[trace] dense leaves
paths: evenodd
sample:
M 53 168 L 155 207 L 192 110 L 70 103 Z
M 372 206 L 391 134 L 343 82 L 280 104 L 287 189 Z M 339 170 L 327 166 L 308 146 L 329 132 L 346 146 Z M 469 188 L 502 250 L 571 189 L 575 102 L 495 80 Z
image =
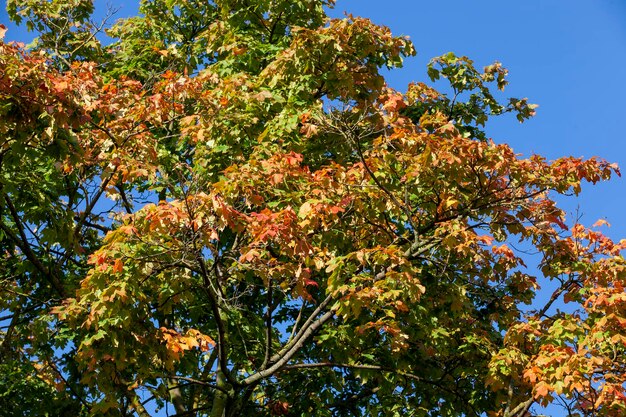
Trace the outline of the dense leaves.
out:
M 9 14 L 40 34 L 31 48 L 0 40 L 0 287 L 1 343 L 0 404 L 20 415 L 153 415 L 163 407 L 180 416 L 300 415 L 527 416 L 534 404 L 562 403 L 573 416 L 617 416 L 626 413 L 624 258 L 625 241 L 613 242 L 599 231 L 602 221 L 589 228 L 569 222 L 553 197 L 580 193 L 582 182 L 596 183 L 619 173 L 616 166 L 598 159 L 524 157 L 489 138 L 483 129 L 489 118 L 511 112 L 522 122 L 533 115 L 535 106 L 520 98 L 499 102 L 493 88 L 504 90 L 507 72 L 498 62 L 479 70 L 469 58 L 447 54 L 431 61 L 429 77 L 450 81 L 449 95 L 419 81 L 402 93 L 387 87 L 380 68 L 400 66 L 414 51 L 411 42 L 364 18 L 327 19 L 324 9 L 334 2 L 142 0 L 138 16 L 120 20 L 106 30 L 113 43 L 102 48 L 90 1 L 8 1 Z M 531 248 L 538 256 L 523 256 Z

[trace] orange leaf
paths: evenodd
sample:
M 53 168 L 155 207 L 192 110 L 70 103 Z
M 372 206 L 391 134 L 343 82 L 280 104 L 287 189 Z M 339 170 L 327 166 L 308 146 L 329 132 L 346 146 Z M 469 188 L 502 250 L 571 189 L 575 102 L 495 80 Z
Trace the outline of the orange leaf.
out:
M 604 226 L 610 227 L 610 223 L 605 220 L 606 219 L 598 219 L 593 225 L 593 227 L 597 227 Z
M 113 266 L 112 271 L 115 273 L 119 273 L 123 271 L 123 265 L 124 265 L 121 259 L 116 259 Z

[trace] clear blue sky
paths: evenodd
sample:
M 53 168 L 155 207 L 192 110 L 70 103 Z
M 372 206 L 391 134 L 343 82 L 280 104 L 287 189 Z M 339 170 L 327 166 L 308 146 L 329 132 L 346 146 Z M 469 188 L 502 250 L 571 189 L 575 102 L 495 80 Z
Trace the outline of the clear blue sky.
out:
M 530 102 L 539 104 L 536 117 L 521 125 L 512 117 L 505 117 L 488 125 L 487 130 L 494 140 L 511 144 L 516 151 L 525 155 L 537 153 L 552 159 L 567 155 L 587 157 L 597 156 L 619 164 L 626 171 L 626 136 L 624 128 L 626 121 L 626 2 L 619 0 L 548 0 L 526 1 L 476 0 L 413 1 L 409 0 L 338 0 L 335 13 L 339 15 L 345 11 L 370 18 L 376 22 L 390 27 L 395 34 L 409 35 L 417 47 L 418 56 L 408 60 L 404 68 L 392 72 L 388 79 L 392 87 L 402 90 L 412 80 L 426 80 L 425 68 L 430 58 L 449 51 L 468 56 L 480 67 L 498 59 L 509 69 L 509 85 L 504 93 L 517 97 L 528 97 Z M 584 187 L 581 198 L 565 200 L 563 206 L 571 213 L 580 205 L 584 223 L 592 224 L 599 218 L 606 218 L 613 226 L 606 232 L 613 238 L 626 238 L 626 179 L 617 178 L 594 187 Z
M 396 35 L 408 35 L 414 42 L 419 56 L 407 60 L 404 68 L 392 71 L 388 77 L 389 85 L 402 91 L 410 81 L 427 81 L 425 68 L 430 58 L 450 51 L 471 57 L 480 68 L 498 59 L 510 70 L 507 96 L 528 97 L 531 102 L 540 105 L 536 117 L 520 125 L 512 116 L 493 121 L 486 129 L 495 141 L 510 143 L 517 152 L 527 155 L 537 153 L 552 159 L 568 155 L 587 157 L 597 156 L 619 164 L 626 174 L 626 145 L 624 129 L 626 116 L 626 0 L 545 0 L 523 1 L 481 0 L 448 0 L 430 1 L 408 0 L 338 0 L 332 16 L 341 16 L 346 12 L 371 18 L 374 22 L 388 26 Z M 573 214 L 579 205 L 585 223 L 590 225 L 600 218 L 606 218 L 613 226 L 605 232 L 615 239 L 626 238 L 626 179 L 617 178 L 607 183 L 584 187 L 582 197 L 563 199 L 563 208 Z M 121 7 L 118 16 L 133 14 L 136 9 L 135 2 L 115 0 L 95 0 L 97 7 L 103 10 L 108 2 Z M 7 39 L 26 41 L 30 36 L 8 24 L 6 13 L 1 11 L 0 22 L 10 27 Z

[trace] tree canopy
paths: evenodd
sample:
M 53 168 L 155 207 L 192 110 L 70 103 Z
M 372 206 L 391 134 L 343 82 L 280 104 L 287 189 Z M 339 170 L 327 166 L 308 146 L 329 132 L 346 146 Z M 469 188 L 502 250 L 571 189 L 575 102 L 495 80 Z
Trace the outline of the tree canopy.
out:
M 554 197 L 579 193 L 583 182 L 595 183 L 620 173 L 615 165 L 599 159 L 523 157 L 484 133 L 490 118 L 509 113 L 524 122 L 536 108 L 525 99 L 497 100 L 506 83 L 507 70 L 498 62 L 479 69 L 470 58 L 449 53 L 432 60 L 427 72 L 431 80 L 446 79 L 450 86 L 442 93 L 423 81 L 410 84 L 403 93 L 389 88 L 380 70 L 399 66 L 415 52 L 411 41 L 363 18 L 329 19 L 325 13 L 335 0 L 141 0 L 138 15 L 109 24 L 92 21 L 92 0 L 6 0 L 9 16 L 39 34 L 30 47 L 0 39 L 0 407 L 16 416 L 152 416 L 165 407 L 177 416 L 530 416 L 534 405 L 561 404 L 571 416 L 620 416 L 626 414 L 626 344 L 625 241 L 615 242 L 601 233 L 602 221 L 588 227 L 568 220 Z M 526 266 L 530 250 L 539 264 Z M 540 297 L 542 285 L 555 289 Z M 12 35 L 0 25 L 0 38 Z M 102 29 L 112 42 L 103 44 Z

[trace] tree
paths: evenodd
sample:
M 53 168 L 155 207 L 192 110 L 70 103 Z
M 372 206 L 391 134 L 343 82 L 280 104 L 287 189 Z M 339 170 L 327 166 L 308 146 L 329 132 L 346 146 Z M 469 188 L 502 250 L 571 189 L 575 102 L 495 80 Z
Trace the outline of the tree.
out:
M 334 1 L 142 0 L 138 16 L 120 20 L 107 30 L 114 43 L 103 47 L 95 33 L 107 25 L 90 21 L 93 5 L 90 0 L 7 1 L 9 14 L 41 34 L 31 50 L 14 43 L 0 42 L 0 221 L 2 316 L 0 404 L 18 415 L 146 416 L 170 403 L 178 416 L 312 415 L 527 416 L 532 405 L 561 402 L 571 416 L 624 415 L 626 316 L 624 241 L 613 242 L 593 227 L 567 223 L 553 196 L 579 193 L 583 182 L 596 183 L 618 173 L 617 167 L 599 159 L 520 157 L 507 145 L 494 142 L 482 131 L 489 118 L 511 112 L 522 122 L 535 112 L 526 99 L 497 102 L 492 88 L 505 89 L 507 72 L 498 62 L 478 71 L 470 59 L 449 53 L 430 62 L 429 77 L 449 80 L 449 95 L 422 83 L 410 84 L 404 94 L 389 88 L 379 70 L 397 66 L 414 53 L 411 42 L 363 18 L 328 19 L 324 12 Z M 528 308 L 547 280 L 557 287 L 540 307 Z M 539 254 L 539 272 L 526 267 L 519 244 Z

